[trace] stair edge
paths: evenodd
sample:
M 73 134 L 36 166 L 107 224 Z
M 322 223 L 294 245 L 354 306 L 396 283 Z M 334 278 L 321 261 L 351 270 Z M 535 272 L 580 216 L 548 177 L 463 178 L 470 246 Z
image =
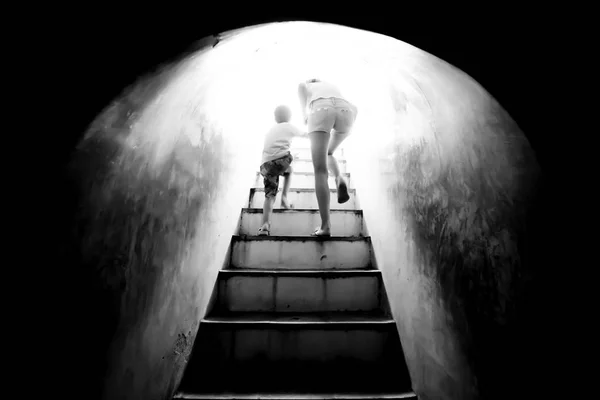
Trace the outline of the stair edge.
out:
M 311 400 L 315 399 L 332 400 L 341 400 L 396 399 L 419 399 L 415 392 L 391 393 L 355 394 L 321 394 L 317 393 L 313 394 L 293 394 L 288 393 L 284 394 L 267 393 L 245 394 L 230 394 L 220 393 L 196 394 L 181 392 L 177 392 L 172 399 L 202 400 L 217 399 L 237 399 L 241 400 L 268 399 Z

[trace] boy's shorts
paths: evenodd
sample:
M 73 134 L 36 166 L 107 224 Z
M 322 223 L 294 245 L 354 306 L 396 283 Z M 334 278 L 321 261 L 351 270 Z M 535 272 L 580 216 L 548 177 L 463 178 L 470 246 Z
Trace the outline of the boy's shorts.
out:
M 278 191 L 279 177 L 280 175 L 284 175 L 293 160 L 291 153 L 287 153 L 285 156 L 263 163 L 260 167 L 260 172 L 264 179 L 265 198 L 276 196 Z

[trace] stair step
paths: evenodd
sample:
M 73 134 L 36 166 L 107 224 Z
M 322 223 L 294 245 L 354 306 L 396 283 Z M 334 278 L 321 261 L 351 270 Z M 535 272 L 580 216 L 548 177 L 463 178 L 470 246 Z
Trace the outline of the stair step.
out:
M 384 360 L 399 349 L 398 334 L 394 320 L 386 317 L 372 317 L 359 321 L 341 320 L 336 323 L 325 321 L 310 321 L 310 323 L 282 322 L 273 323 L 274 319 L 267 322 L 253 321 L 251 317 L 243 318 L 235 315 L 227 320 L 216 317 L 204 318 L 200 325 L 202 341 L 198 342 L 199 352 L 203 354 L 202 359 L 215 367 L 256 361 L 271 363 L 293 362 L 297 364 L 318 362 L 333 363 L 340 359 L 371 366 Z
M 314 173 L 313 169 L 308 171 L 301 172 L 299 171 L 295 171 L 292 173 L 293 177 L 292 179 L 295 177 L 307 176 L 313 178 L 314 180 Z M 340 174 L 346 179 L 350 179 L 351 175 L 349 172 L 348 172 Z M 256 174 L 262 179 L 262 175 L 257 170 Z M 330 174 L 332 173 L 330 172 L 329 172 L 330 176 L 334 176 Z
M 373 266 L 369 264 L 361 267 L 357 267 L 347 268 L 343 266 L 333 264 L 324 266 L 320 265 L 313 266 L 289 264 L 283 263 L 285 264 L 273 265 L 267 265 L 269 266 L 262 265 L 251 267 L 242 267 L 231 265 L 227 266 L 224 270 L 240 271 L 253 270 L 265 270 L 269 271 L 273 270 L 278 271 L 331 271 L 348 270 L 367 271 L 374 270 Z
M 358 394 L 350 393 L 346 394 L 342 393 L 331 394 L 323 393 L 318 394 L 284 393 L 278 394 L 268 393 L 246 394 L 233 394 L 227 393 L 201 394 L 179 393 L 175 394 L 174 399 L 191 400 L 256 400 L 260 399 L 273 400 L 360 400 L 382 399 L 397 400 L 417 400 L 418 398 L 414 392 L 408 392 L 406 393 L 386 393 Z
M 313 165 L 312 158 L 294 158 L 292 165 L 294 172 L 314 172 L 314 168 Z M 346 160 L 342 160 L 338 159 L 338 165 L 340 172 L 344 173 L 348 172 L 348 169 Z
M 363 325 L 370 326 L 377 325 L 395 325 L 394 319 L 381 310 L 377 312 L 324 312 L 302 313 L 260 312 L 232 312 L 220 314 L 210 314 L 200 322 L 204 324 L 227 325 L 243 325 L 255 327 L 259 326 L 264 327 L 274 326 L 280 329 L 292 329 L 305 328 L 328 329 L 351 328 Z
M 318 210 L 318 206 L 314 187 L 308 188 L 299 188 L 295 187 L 289 189 L 288 199 L 296 208 L 307 209 L 313 209 Z M 357 209 L 356 197 L 356 193 L 355 189 L 349 189 L 349 194 L 350 198 L 346 203 L 340 204 L 337 201 L 337 189 L 330 189 L 330 210 L 345 209 Z M 250 189 L 249 208 L 262 208 L 265 200 L 264 193 L 264 189 L 261 183 L 261 187 Z M 280 207 L 281 201 L 281 193 L 282 183 L 280 183 L 280 188 L 277 194 L 275 202 L 275 207 Z
M 230 270 L 219 270 L 216 308 L 221 312 L 264 312 L 297 313 L 352 311 L 382 311 L 382 285 L 381 272 L 377 270 L 316 271 L 264 270 Z
M 319 211 L 316 209 L 300 209 L 296 208 L 291 210 L 281 209 L 274 209 L 271 219 L 271 234 L 281 236 L 305 236 L 313 231 L 321 222 Z M 363 226 L 363 218 L 361 210 L 333 210 L 330 212 L 332 228 L 332 233 L 341 236 L 360 236 L 364 235 Z M 263 212 L 263 208 L 243 208 L 240 225 L 240 235 L 255 235 L 258 229 L 262 224 Z
M 179 391 L 189 393 L 276 393 L 280 392 L 308 394 L 313 393 L 395 393 L 410 392 L 411 386 L 395 323 L 390 319 L 378 324 L 372 316 L 370 323 L 346 321 L 345 325 L 325 322 L 309 324 L 287 323 L 263 324 L 258 317 L 246 317 L 247 323 L 240 323 L 240 316 L 235 316 L 229 321 L 205 319 L 200 325 L 193 350 Z
M 312 153 L 310 147 L 290 147 L 290 152 L 294 158 L 312 159 Z M 337 160 L 345 159 L 345 152 L 343 148 L 338 148 L 334 154 Z
M 295 160 L 293 161 L 307 162 L 312 163 L 312 157 L 302 158 L 297 157 L 293 159 Z M 336 158 L 340 166 L 343 164 L 347 164 L 347 160 L 340 158 Z
M 234 235 L 232 239 L 231 256 L 229 265 L 234 268 L 276 269 L 279 265 L 286 265 L 294 269 L 363 269 L 371 265 L 371 244 L 370 237 L 342 237 L 338 236 L 326 237 L 300 236 L 246 236 Z
M 307 395 L 315 393 L 334 395 L 345 393 L 361 393 L 365 395 L 371 394 L 375 399 L 380 392 L 394 393 L 411 392 L 412 387 L 402 354 L 395 353 L 379 363 L 362 363 L 340 357 L 336 362 L 271 362 L 263 360 L 244 362 L 228 362 L 211 365 L 213 359 L 198 351 L 198 358 L 204 356 L 204 365 L 197 365 L 202 362 L 193 355 L 186 369 L 186 375 L 178 389 L 182 392 L 200 394 L 224 393 L 235 394 L 256 393 L 293 393 Z M 395 361 L 392 356 L 398 357 Z
M 313 188 L 314 190 L 315 185 L 314 176 L 314 172 L 293 172 L 291 178 L 291 184 L 296 188 Z M 264 179 L 262 175 L 257 171 L 253 188 L 264 188 Z M 346 173 L 341 175 L 346 179 L 347 185 L 349 188 L 353 188 L 353 181 L 349 173 Z M 329 174 L 328 183 L 330 189 L 336 189 L 336 185 L 334 177 Z M 284 177 L 280 176 L 279 184 L 282 188 Z
M 313 164 L 312 159 L 303 159 L 295 158 L 292 163 L 293 173 L 296 174 L 307 174 L 314 173 L 314 168 Z M 347 169 L 347 164 L 345 160 L 338 161 L 338 166 L 342 174 L 346 174 L 349 173 Z M 333 176 L 332 172 L 328 171 L 330 176 Z M 256 171 L 259 173 L 259 170 Z

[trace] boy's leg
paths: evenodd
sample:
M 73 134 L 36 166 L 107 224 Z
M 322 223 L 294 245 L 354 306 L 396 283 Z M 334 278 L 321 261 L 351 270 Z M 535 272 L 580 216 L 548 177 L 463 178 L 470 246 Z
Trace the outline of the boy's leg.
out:
M 270 222 L 274 204 L 275 200 L 275 196 L 265 197 L 263 208 L 263 216 L 260 231 L 270 232 L 270 228 L 271 224 Z
M 282 191 L 281 203 L 283 208 L 287 209 L 292 208 L 292 204 L 288 201 L 287 197 L 289 189 L 291 185 L 291 174 L 293 173 L 293 169 L 291 164 L 283 174 L 284 178 L 284 183 Z
M 271 219 L 273 207 L 278 190 L 279 180 L 279 176 L 284 174 L 288 170 L 293 159 L 290 153 L 276 160 L 273 160 L 263 164 L 260 171 L 264 178 L 265 194 L 265 201 L 263 207 L 263 219 L 261 228 L 259 230 L 259 235 L 270 234 Z
M 259 235 L 269 234 L 270 232 L 272 211 L 276 196 L 278 191 L 279 175 L 273 174 L 271 163 L 266 163 L 261 166 L 261 173 L 263 177 L 265 192 L 265 200 L 263 206 L 263 214 L 262 223 L 259 231 Z

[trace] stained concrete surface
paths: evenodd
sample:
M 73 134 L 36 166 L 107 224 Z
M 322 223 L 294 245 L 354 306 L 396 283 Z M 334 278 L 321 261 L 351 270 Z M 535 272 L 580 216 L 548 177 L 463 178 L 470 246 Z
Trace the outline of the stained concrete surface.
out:
M 301 312 L 371 311 L 380 309 L 381 289 L 381 282 L 379 273 L 367 273 L 360 271 L 341 273 L 335 275 L 331 270 L 326 274 L 289 273 L 279 274 L 258 271 L 251 273 L 238 270 L 232 270 L 227 273 L 220 272 L 219 303 L 221 310 L 231 312 L 250 311 Z M 347 295 L 352 292 L 352 296 Z
M 312 189 L 302 189 L 290 190 L 288 194 L 289 198 L 288 199 L 296 208 L 311 209 L 318 210 L 314 188 Z M 340 209 L 349 210 L 359 208 L 355 194 L 355 190 L 350 188 L 349 193 L 350 199 L 346 202 L 340 205 L 337 201 L 337 190 L 330 190 L 330 209 Z M 264 188 L 258 189 L 251 189 L 250 196 L 249 206 L 253 208 L 261 208 L 264 203 Z M 281 189 L 277 194 L 275 201 L 275 205 L 277 206 L 281 204 Z
M 525 136 L 506 112 L 484 89 L 466 75 L 442 61 L 423 57 L 404 64 L 400 72 L 410 76 L 392 97 L 396 115 L 394 136 L 387 143 L 375 143 L 367 153 L 360 145 L 348 145 L 347 157 L 352 169 L 358 193 L 381 193 L 378 197 L 361 196 L 365 223 L 372 238 L 377 266 L 382 272 L 411 374 L 414 389 L 423 399 L 488 399 L 521 398 L 520 387 L 527 387 L 520 365 L 526 357 L 527 339 L 520 343 L 518 335 L 526 332 L 519 315 L 528 307 L 523 300 L 536 261 L 532 257 L 532 214 L 540 204 L 539 193 L 542 175 L 534 153 Z
M 104 296 L 103 314 L 107 315 L 103 342 L 97 344 L 98 358 L 106 363 L 98 369 L 104 381 L 98 383 L 90 397 L 101 395 L 106 399 L 157 398 L 175 390 L 193 343 L 199 322 L 209 302 L 218 271 L 224 264 L 230 239 L 239 223 L 239 215 L 247 196 L 246 192 L 254 177 L 252 172 L 240 169 L 240 165 L 225 162 L 230 158 L 246 157 L 217 126 L 210 124 L 203 115 L 176 106 L 178 90 L 162 87 L 152 90 L 161 79 L 144 81 L 125 94 L 125 98 L 109 107 L 89 129 L 73 157 L 70 167 L 71 177 L 78 187 L 79 209 L 72 233 L 70 253 L 87 272 L 99 296 Z M 170 70 L 168 80 L 171 87 L 175 84 L 181 64 Z M 251 154 L 261 155 L 258 148 Z
M 468 156 L 450 157 L 457 148 L 470 148 L 457 139 L 478 121 L 463 119 L 463 113 L 449 136 L 442 136 L 440 142 L 427 137 L 422 147 L 398 142 L 398 169 L 412 171 L 406 181 L 390 185 L 382 208 L 390 213 L 375 212 L 373 205 L 362 205 L 370 231 L 377 227 L 377 215 L 394 216 L 395 224 L 383 224 L 373 232 L 374 243 L 395 312 L 406 328 L 398 326 L 411 375 L 423 398 L 460 398 L 466 381 L 491 391 L 510 385 L 511 371 L 494 379 L 493 372 L 501 371 L 488 366 L 496 361 L 504 367 L 519 364 L 519 357 L 506 351 L 510 342 L 501 330 L 516 326 L 507 310 L 522 306 L 518 300 L 521 292 L 493 276 L 504 271 L 520 275 L 532 261 L 532 248 L 509 237 L 520 231 L 531 212 L 525 212 L 535 189 L 535 181 L 527 172 L 536 170 L 528 145 L 517 138 L 500 135 L 510 144 L 511 139 L 523 144 L 506 146 L 499 141 L 490 141 L 476 149 L 484 153 L 469 159 L 487 161 L 486 167 L 507 158 L 500 179 L 505 204 L 490 194 L 479 199 L 469 191 L 469 184 L 491 194 L 496 183 L 485 184 L 493 175 L 468 164 Z M 229 182 L 235 172 L 202 164 L 203 178 L 195 176 L 193 164 L 214 155 L 216 161 L 224 146 L 220 135 L 208 136 L 197 146 L 180 139 L 155 166 L 151 163 L 155 156 L 149 148 L 135 151 L 125 146 L 131 124 L 148 103 L 115 104 L 110 122 L 97 131 L 104 132 L 83 144 L 73 163 L 75 178 L 81 187 L 81 211 L 73 233 L 72 257 L 81 258 L 82 272 L 105 300 L 96 312 L 103 321 L 104 340 L 87 353 L 101 364 L 103 351 L 110 343 L 111 352 L 105 367 L 112 373 L 106 382 L 99 382 L 95 388 L 105 388 L 108 398 L 158 398 L 174 389 L 204 305 L 209 297 L 220 262 L 213 249 L 227 247 L 219 238 L 200 236 L 224 218 L 233 232 L 237 216 L 213 208 L 222 183 Z M 424 97 L 416 96 L 413 114 L 423 115 L 414 125 L 434 123 L 438 130 L 461 103 L 455 92 L 438 96 L 449 101 L 423 106 Z M 493 255 L 476 246 L 448 245 L 450 238 L 468 239 L 477 234 L 469 230 L 473 221 L 497 228 L 499 233 L 486 237 L 511 246 Z M 469 201 L 486 211 L 488 220 L 462 217 L 458 210 Z M 461 165 L 465 168 L 441 168 L 436 179 L 422 173 L 429 160 L 445 160 L 444 167 Z M 403 309 L 394 288 L 421 303 L 420 309 Z M 443 73 L 429 83 L 436 92 L 457 78 Z M 494 106 L 487 115 L 496 115 L 497 131 L 510 124 Z M 395 269 L 385 268 L 389 260 L 402 261 L 409 268 Z M 436 180 L 451 196 L 436 196 Z M 437 221 L 430 213 L 440 201 L 442 206 Z M 401 249 L 408 250 L 407 255 L 381 255 Z M 458 222 L 442 230 L 444 218 Z M 204 187 L 215 188 L 212 195 L 195 189 Z M 424 68 L 419 78 L 428 77 L 435 73 Z M 234 214 L 243 204 L 226 206 Z M 458 206 L 442 199 L 461 198 Z M 153 100 L 154 91 L 138 97 Z M 193 263 L 186 258 L 189 253 L 197 253 Z M 399 100 L 399 114 L 408 105 Z M 424 56 L 420 66 L 434 61 Z M 469 82 L 462 82 L 469 90 L 476 91 Z M 531 229 L 519 237 L 531 238 Z M 484 265 L 471 270 L 464 265 Z M 201 265 L 202 274 L 190 265 Z M 444 111 L 438 116 L 432 112 L 437 108 Z M 391 242 L 395 232 L 401 240 Z M 489 153 L 497 144 L 501 150 Z M 436 223 L 428 225 L 429 215 Z M 508 287 L 509 295 L 500 295 Z

